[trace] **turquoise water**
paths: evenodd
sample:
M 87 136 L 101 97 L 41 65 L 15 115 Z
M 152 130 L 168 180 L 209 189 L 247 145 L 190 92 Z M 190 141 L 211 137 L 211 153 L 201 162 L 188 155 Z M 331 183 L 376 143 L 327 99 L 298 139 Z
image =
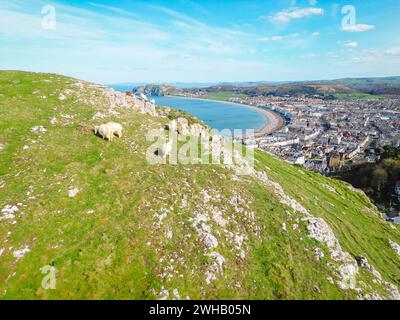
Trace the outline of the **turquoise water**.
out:
M 151 99 L 155 99 L 158 105 L 179 109 L 187 112 L 199 118 L 211 128 L 219 130 L 228 129 L 232 130 L 239 129 L 245 130 L 248 129 L 253 129 L 257 130 L 263 128 L 268 119 L 259 111 L 229 103 L 224 103 L 211 101 L 207 101 L 185 98 L 161 97 L 151 97 Z

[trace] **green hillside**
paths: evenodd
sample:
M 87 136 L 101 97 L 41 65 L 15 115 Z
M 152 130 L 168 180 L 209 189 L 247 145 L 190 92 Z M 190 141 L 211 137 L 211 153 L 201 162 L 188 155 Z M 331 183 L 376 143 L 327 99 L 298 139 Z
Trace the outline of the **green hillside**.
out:
M 150 165 L 146 160 L 147 149 L 152 143 L 145 138 L 149 129 L 162 129 L 172 119 L 181 115 L 177 112 L 168 113 L 158 108 L 158 115 L 141 112 L 136 107 L 119 105 L 122 93 L 111 93 L 100 86 L 57 75 L 1 71 L 0 76 L 0 299 L 325 299 L 399 299 L 400 271 L 400 257 L 395 245 L 400 243 L 400 230 L 398 226 L 384 222 L 366 196 L 343 182 L 326 178 L 289 164 L 269 154 L 256 152 L 255 170 L 242 163 L 249 175 L 237 175 L 238 165 Z M 113 120 L 124 125 L 124 136 L 111 143 L 93 135 L 91 127 Z M 54 289 L 44 290 L 42 268 L 47 266 L 56 269 L 56 284 Z
M 387 77 L 383 78 L 361 78 L 349 79 L 327 80 L 282 83 L 276 82 L 269 83 L 259 82 L 260 83 L 226 84 L 216 85 L 205 88 L 194 88 L 184 89 L 183 92 L 193 94 L 197 94 L 214 99 L 213 97 L 221 97 L 225 100 L 235 97 L 252 96 L 309 97 L 316 97 L 329 100 L 334 99 L 338 100 L 361 99 L 383 99 L 400 95 L 400 77 Z

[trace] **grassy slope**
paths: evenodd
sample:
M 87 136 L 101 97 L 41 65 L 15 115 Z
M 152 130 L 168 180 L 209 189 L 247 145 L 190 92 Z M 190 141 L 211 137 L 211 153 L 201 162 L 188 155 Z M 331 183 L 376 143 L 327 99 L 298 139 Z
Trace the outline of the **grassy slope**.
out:
M 315 215 L 324 218 L 333 230 L 343 248 L 354 256 L 366 256 L 371 263 L 384 275 L 387 280 L 392 280 L 398 284 L 400 280 L 399 259 L 393 251 L 388 250 L 387 239 L 399 240 L 399 226 L 386 223 L 380 218 L 378 213 L 365 195 L 357 192 L 349 192 L 349 185 L 339 180 L 329 179 L 282 162 L 265 154 L 259 153 L 259 158 L 273 170 L 270 174 L 273 179 L 282 185 L 287 193 L 300 202 Z M 329 191 L 325 185 L 333 187 L 337 192 Z
M 324 299 L 356 298 L 356 292 L 341 290 L 326 279 L 333 274 L 327 266 L 328 256 L 321 263 L 315 259 L 313 249 L 322 245 L 307 237 L 303 223 L 299 220 L 300 230 L 294 231 L 287 215 L 288 208 L 281 205 L 273 192 L 249 177 L 236 181 L 229 170 L 215 165 L 199 166 L 149 166 L 145 160 L 145 151 L 150 144 L 144 137 L 149 128 L 159 128 L 168 121 L 164 118 L 154 118 L 127 110 L 121 110 L 121 118 L 115 119 L 124 124 L 126 136 L 112 143 L 105 142 L 80 128 L 80 124 L 91 126 L 98 122 L 92 120 L 94 113 L 105 108 L 101 104 L 89 105 L 70 99 L 59 101 L 59 92 L 72 87 L 76 80 L 53 75 L 12 72 L 0 72 L 0 142 L 6 146 L 0 154 L 0 179 L 6 183 L 0 191 L 0 207 L 22 203 L 14 225 L 9 221 L 0 221 L 0 250 L 5 249 L 0 258 L 0 299 L 55 299 L 63 298 L 102 299 L 154 299 L 163 287 L 172 294 L 172 289 L 178 289 L 182 298 L 189 298 Z M 285 163 L 267 154 L 257 153 L 258 167 L 267 171 L 271 178 L 280 183 L 288 194 L 300 202 L 315 215 L 323 217 L 331 225 L 344 248 L 354 255 L 365 255 L 386 279 L 400 285 L 399 259 L 387 244 L 388 237 L 400 244 L 399 232 L 365 209 L 370 204 L 360 195 L 347 189 L 347 185 L 339 181 L 329 180 Z M 226 259 L 224 271 L 208 286 L 203 275 L 212 262 L 206 254 L 204 243 L 196 234 L 191 219 L 195 211 L 207 212 L 216 207 L 229 222 L 225 230 L 214 223 L 212 227 L 219 240 L 218 250 Z M 39 268 L 52 264 L 57 270 L 57 289 L 45 291 L 41 287 L 42 275 Z M 239 258 L 227 232 L 238 233 L 246 236 L 246 258 Z M 255 212 L 254 220 L 236 210 L 229 200 L 238 195 L 245 212 Z M 14 259 L 12 252 L 27 245 L 32 250 L 21 259 Z M 45 125 L 49 131 L 40 135 L 29 131 L 35 125 Z M 74 198 L 68 198 L 69 187 L 77 187 L 82 191 Z M 216 196 L 207 204 L 201 193 L 205 190 Z M 154 215 L 167 211 L 167 216 L 160 225 Z M 95 99 L 98 93 L 94 90 L 85 92 L 86 97 Z M 334 186 L 339 194 L 330 192 L 323 184 Z M 362 272 L 359 280 L 371 282 L 369 276 Z M 283 233 L 281 225 L 287 221 L 289 233 Z M 73 120 L 61 118 L 61 114 L 75 115 Z M 55 115 L 59 123 L 51 126 L 50 121 Z M 171 240 L 166 235 L 168 229 L 174 233 Z M 171 278 L 161 278 L 163 273 L 173 274 Z M 30 150 L 22 151 L 24 145 L 30 145 Z M 186 197 L 188 206 L 181 204 Z M 31 95 L 35 89 L 41 93 Z M 86 210 L 95 210 L 89 215 Z

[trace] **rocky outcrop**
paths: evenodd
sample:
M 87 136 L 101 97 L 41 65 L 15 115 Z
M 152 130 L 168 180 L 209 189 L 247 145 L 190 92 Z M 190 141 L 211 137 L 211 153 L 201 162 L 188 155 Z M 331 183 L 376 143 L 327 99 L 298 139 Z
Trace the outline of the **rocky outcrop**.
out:
M 196 137 L 201 137 L 205 138 L 209 137 L 209 128 L 205 127 L 198 123 L 193 124 L 189 125 L 189 121 L 185 118 L 183 117 L 179 117 L 179 118 L 172 120 L 166 127 L 166 129 L 173 132 L 177 132 L 179 135 L 186 136 L 190 135 Z
M 376 270 L 373 266 L 369 264 L 367 258 L 363 256 L 361 256 L 357 258 L 358 264 L 359 262 L 360 267 L 366 270 L 371 273 L 371 274 L 374 278 L 374 282 L 382 285 L 385 287 L 388 294 L 392 300 L 400 300 L 400 294 L 398 288 L 394 285 L 384 280 L 383 279 L 379 271 Z M 368 300 L 382 300 L 381 296 L 375 293 L 371 293 L 373 294 L 367 294 L 363 296 L 359 297 Z
M 182 90 L 176 87 L 167 85 L 147 85 L 145 86 L 137 87 L 133 89 L 133 93 L 138 94 L 143 94 L 149 96 L 162 96 L 174 93 L 181 92 Z
M 363 283 L 357 282 L 357 276 L 359 272 L 359 267 L 356 259 L 347 252 L 342 249 L 340 244 L 333 231 L 324 219 L 314 216 L 296 200 L 287 195 L 280 184 L 270 179 L 265 172 L 256 170 L 249 166 L 244 159 L 235 165 L 230 166 L 236 170 L 238 165 L 247 168 L 246 171 L 265 185 L 273 190 L 280 200 L 280 202 L 303 216 L 302 220 L 307 223 L 308 236 L 324 244 L 329 250 L 330 257 L 333 263 L 328 263 L 328 267 L 332 268 L 337 278 L 336 284 L 343 290 L 354 290 L 359 292 L 368 291 L 368 289 L 364 287 Z M 383 280 L 378 271 L 368 264 L 366 258 L 364 258 L 361 267 L 366 268 L 373 274 L 377 282 L 381 284 L 387 290 L 387 297 L 394 300 L 400 300 L 400 295 L 397 286 Z M 373 291 L 372 293 L 359 294 L 360 299 L 377 298 L 381 296 Z M 314 252 L 320 261 L 324 256 L 323 251 L 317 247 Z
M 326 221 L 322 218 L 313 216 L 307 209 L 296 200 L 287 195 L 280 184 L 270 179 L 265 172 L 258 171 L 248 164 L 244 158 L 237 154 L 234 155 L 235 163 L 227 164 L 227 167 L 249 174 L 254 177 L 273 190 L 280 200 L 282 204 L 290 208 L 303 216 L 302 221 L 305 222 L 309 237 L 325 245 L 329 251 L 329 256 L 331 260 L 327 260 L 328 265 L 332 270 L 335 276 L 337 285 L 343 290 L 353 290 L 359 292 L 367 292 L 363 294 L 360 293 L 359 297 L 365 299 L 377 299 L 381 296 L 375 292 L 369 292 L 362 282 L 357 281 L 357 277 L 360 271 L 358 262 L 351 254 L 343 250 L 333 231 Z M 188 119 L 181 117 L 168 125 L 168 129 L 173 130 L 177 130 L 179 134 L 187 135 L 202 136 L 202 125 L 193 125 L 189 126 Z M 399 299 L 400 295 L 396 286 L 383 280 L 378 271 L 368 264 L 364 259 L 360 267 L 369 270 L 380 284 L 387 290 L 387 296 L 391 299 Z M 201 219 L 203 215 L 197 215 L 200 220 L 193 224 L 198 233 L 203 235 L 206 246 L 211 250 L 218 246 L 218 241 L 213 235 L 208 234 L 208 230 Z M 314 252 L 317 259 L 322 261 L 325 256 L 324 251 L 320 248 L 316 248 Z M 232 152 L 232 150 L 227 150 L 221 141 L 221 153 Z M 333 193 L 337 192 L 334 188 L 328 185 L 323 186 Z M 283 232 L 287 232 L 287 225 L 283 222 L 282 227 Z M 397 248 L 395 243 L 391 242 L 392 247 L 396 252 Z M 215 136 L 212 140 L 217 140 L 222 141 L 221 137 Z M 215 270 L 218 270 L 218 264 L 215 264 Z
M 400 257 L 400 245 L 393 241 L 389 239 L 389 244 L 390 246 L 399 257 Z
M 356 260 L 347 252 L 343 251 L 334 233 L 324 219 L 312 216 L 308 210 L 303 207 L 300 203 L 286 195 L 282 187 L 277 183 L 270 180 L 265 172 L 256 172 L 256 177 L 266 185 L 273 189 L 280 199 L 281 203 L 291 208 L 296 212 L 303 214 L 303 221 L 307 223 L 308 236 L 326 245 L 330 252 L 330 257 L 336 262 L 335 272 L 338 278 L 337 283 L 341 289 L 356 289 L 356 278 L 358 271 L 358 266 Z
M 176 119 L 177 125 L 177 130 L 180 135 L 189 135 L 190 131 L 189 130 L 189 123 L 187 119 L 183 117 L 180 117 Z
M 103 88 L 102 91 L 103 95 L 108 99 L 109 105 L 109 110 L 114 110 L 119 107 L 122 108 L 138 109 L 143 113 L 148 114 L 154 117 L 158 117 L 155 104 L 146 99 L 128 95 L 109 88 Z
M 0 221 L 5 220 L 10 220 L 15 218 L 15 214 L 19 211 L 19 208 L 17 206 L 13 205 L 6 205 L 1 211 L 2 216 L 0 216 Z
M 31 132 L 36 133 L 43 133 L 47 132 L 47 129 L 43 126 L 36 126 L 32 128 L 31 127 Z
M 78 82 L 73 85 L 79 88 L 79 91 L 69 90 L 69 89 L 62 92 L 66 99 L 75 95 L 78 101 L 91 105 L 104 102 L 108 105 L 108 114 L 114 116 L 119 116 L 118 108 L 122 108 L 136 110 L 154 117 L 158 117 L 158 115 L 154 101 L 150 101 L 146 98 L 141 98 L 111 89 L 100 85 L 82 82 Z M 99 112 L 92 118 L 96 119 L 105 117 Z M 84 91 L 92 91 L 92 96 L 88 97 L 83 94 Z M 96 93 L 100 92 L 101 96 L 100 101 Z M 88 90 L 82 90 L 84 89 L 90 89 Z

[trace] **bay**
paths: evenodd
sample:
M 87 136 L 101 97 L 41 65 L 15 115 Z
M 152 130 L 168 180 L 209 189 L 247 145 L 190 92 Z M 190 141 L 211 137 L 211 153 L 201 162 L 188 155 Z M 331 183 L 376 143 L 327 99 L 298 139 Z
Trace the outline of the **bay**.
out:
M 167 97 L 150 97 L 154 99 L 158 105 L 182 110 L 193 115 L 201 120 L 211 128 L 219 130 L 228 129 L 232 131 L 236 129 L 246 130 L 247 129 L 251 129 L 258 130 L 264 127 L 267 122 L 267 118 L 259 111 L 232 103 L 215 101 L 175 97 Z

